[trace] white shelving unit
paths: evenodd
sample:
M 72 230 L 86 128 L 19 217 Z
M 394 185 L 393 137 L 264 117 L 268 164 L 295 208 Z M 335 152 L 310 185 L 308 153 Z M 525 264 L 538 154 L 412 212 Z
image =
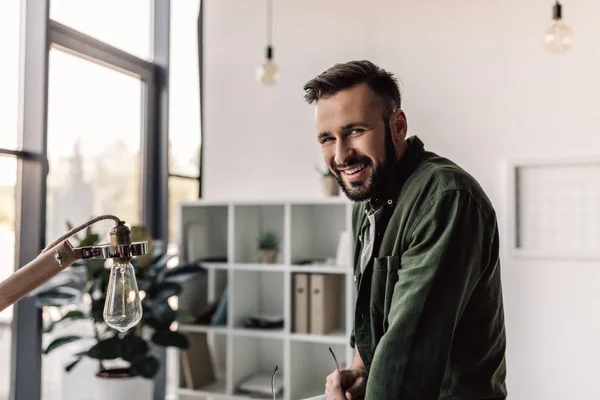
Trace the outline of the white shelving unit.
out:
M 341 233 L 345 230 L 351 232 L 352 203 L 343 197 L 317 199 L 237 202 L 199 201 L 181 203 L 179 210 L 179 243 L 182 262 L 202 257 L 211 259 L 201 264 L 208 270 L 207 284 L 198 290 L 199 301 L 205 303 L 218 300 L 226 288 L 228 297 L 227 326 L 179 325 L 180 332 L 206 332 L 217 381 L 198 390 L 180 388 L 176 389 L 178 400 L 252 399 L 236 392 L 238 383 L 258 372 L 271 373 L 277 364 L 279 377 L 283 378 L 284 390 L 277 399 L 295 400 L 323 393 L 325 378 L 336 367 L 328 348 L 332 348 L 341 364 L 350 364 L 353 353 L 349 343 L 352 326 L 354 301 L 353 270 L 351 265 L 298 265 L 299 261 L 309 259 L 335 260 Z M 339 319 L 339 330 L 322 335 L 293 332 L 293 275 L 300 272 L 338 274 L 341 280 Z M 257 237 L 264 230 L 274 231 L 279 238 L 280 248 L 276 264 L 258 264 Z M 283 329 L 249 329 L 244 326 L 244 319 L 254 313 L 284 316 Z

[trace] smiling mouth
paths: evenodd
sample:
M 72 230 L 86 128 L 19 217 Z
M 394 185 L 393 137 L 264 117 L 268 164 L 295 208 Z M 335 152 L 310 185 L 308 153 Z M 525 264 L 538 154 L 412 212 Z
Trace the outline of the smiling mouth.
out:
M 366 165 L 359 165 L 352 168 L 348 169 L 342 171 L 344 175 L 351 176 L 352 176 L 358 173 L 364 169 L 365 167 L 366 169 Z

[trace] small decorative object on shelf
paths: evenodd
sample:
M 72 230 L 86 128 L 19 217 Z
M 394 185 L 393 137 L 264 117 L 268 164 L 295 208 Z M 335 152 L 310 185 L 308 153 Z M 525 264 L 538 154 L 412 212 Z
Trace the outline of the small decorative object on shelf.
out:
M 278 252 L 278 240 L 275 232 L 267 231 L 262 233 L 259 237 L 258 242 L 258 246 L 260 254 L 260 262 L 267 264 L 275 264 Z
M 325 168 L 325 170 L 320 170 L 322 169 L 317 168 L 321 175 L 322 185 L 324 195 L 329 196 L 339 196 L 340 190 L 339 186 L 335 177 L 329 168 Z

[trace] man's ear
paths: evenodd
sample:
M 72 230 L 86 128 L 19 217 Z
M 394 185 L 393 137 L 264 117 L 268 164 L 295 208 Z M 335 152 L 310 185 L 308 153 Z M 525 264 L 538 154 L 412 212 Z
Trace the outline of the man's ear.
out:
M 396 146 L 401 143 L 403 143 L 406 137 L 407 131 L 407 121 L 406 116 L 402 109 L 399 108 L 394 111 L 390 117 L 389 124 L 391 131 L 393 141 Z

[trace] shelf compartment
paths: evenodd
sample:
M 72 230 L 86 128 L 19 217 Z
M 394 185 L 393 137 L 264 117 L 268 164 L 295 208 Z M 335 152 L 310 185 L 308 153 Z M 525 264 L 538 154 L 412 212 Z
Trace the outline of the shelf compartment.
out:
M 219 205 L 199 207 L 191 205 L 182 204 L 181 208 L 182 222 L 182 233 L 184 240 L 181 240 L 180 247 L 182 260 L 190 261 L 203 260 L 215 262 L 227 262 L 228 248 L 228 235 L 229 217 L 228 206 L 224 205 Z
M 333 358 L 328 348 L 331 347 L 342 369 L 349 364 L 346 359 L 346 345 L 331 345 L 318 343 L 298 342 L 292 342 L 290 345 L 290 373 L 292 378 L 290 381 L 290 399 L 299 399 L 311 397 L 324 394 L 325 384 L 326 377 L 335 370 L 336 366 Z
M 284 272 L 280 271 L 258 271 L 237 270 L 233 271 L 234 289 L 231 294 L 232 304 L 232 326 L 236 328 L 252 328 L 245 325 L 245 321 L 252 316 L 265 316 L 284 317 Z
M 262 337 L 238 337 L 234 336 L 232 349 L 235 360 L 232 373 L 233 379 L 233 391 L 235 396 L 245 397 L 249 395 L 238 390 L 240 384 L 256 374 L 264 374 L 269 377 L 264 382 L 265 387 L 269 388 L 269 394 L 263 398 L 271 399 L 270 388 L 270 377 L 275 367 L 278 366 L 276 381 L 284 381 L 284 363 L 283 350 L 284 352 L 283 340 Z M 284 393 L 279 393 L 277 399 L 284 399 Z
M 180 331 L 188 338 L 189 344 L 188 350 L 181 350 L 179 353 L 179 390 L 183 390 L 189 394 L 193 394 L 197 395 L 217 393 L 226 394 L 226 387 L 227 335 L 213 331 L 209 333 L 193 331 L 184 330 Z M 211 382 L 206 382 L 212 374 L 215 380 Z M 212 371 L 208 370 L 212 367 Z
M 179 318 L 180 323 L 187 325 L 227 326 L 227 309 L 219 310 L 219 303 L 226 291 L 229 283 L 228 274 L 228 270 L 218 269 L 208 269 L 197 278 L 187 281 L 181 283 L 182 287 L 182 291 L 179 295 L 178 304 L 181 316 Z M 216 311 L 223 312 L 217 325 L 211 325 Z M 209 314 L 208 310 L 212 310 Z
M 291 231 L 290 235 L 291 255 L 291 264 L 310 262 L 326 263 L 324 266 L 335 264 L 341 235 L 349 229 L 347 225 L 347 206 L 343 204 L 292 204 L 291 209 Z
M 234 263 L 261 263 L 258 247 L 258 239 L 261 234 L 268 231 L 273 232 L 277 237 L 279 248 L 277 255 L 277 263 L 284 263 L 284 257 L 283 251 L 284 245 L 284 205 L 270 204 L 272 205 L 236 205 L 234 209 L 234 224 L 235 228 L 234 237 Z
M 346 330 L 346 314 L 347 300 L 346 292 L 349 275 L 345 274 L 313 273 L 305 273 L 295 272 L 290 275 L 290 299 L 289 303 L 291 308 L 289 315 L 291 316 L 290 331 L 302 338 L 323 337 L 341 339 L 340 335 Z M 333 326 L 329 326 L 328 322 L 333 322 Z
M 223 379 L 219 379 L 215 382 L 211 384 L 204 386 L 201 390 L 197 390 L 182 388 L 178 389 L 179 400 L 190 399 L 203 399 L 212 398 L 215 394 L 225 396 L 226 394 L 226 381 L 223 377 Z

